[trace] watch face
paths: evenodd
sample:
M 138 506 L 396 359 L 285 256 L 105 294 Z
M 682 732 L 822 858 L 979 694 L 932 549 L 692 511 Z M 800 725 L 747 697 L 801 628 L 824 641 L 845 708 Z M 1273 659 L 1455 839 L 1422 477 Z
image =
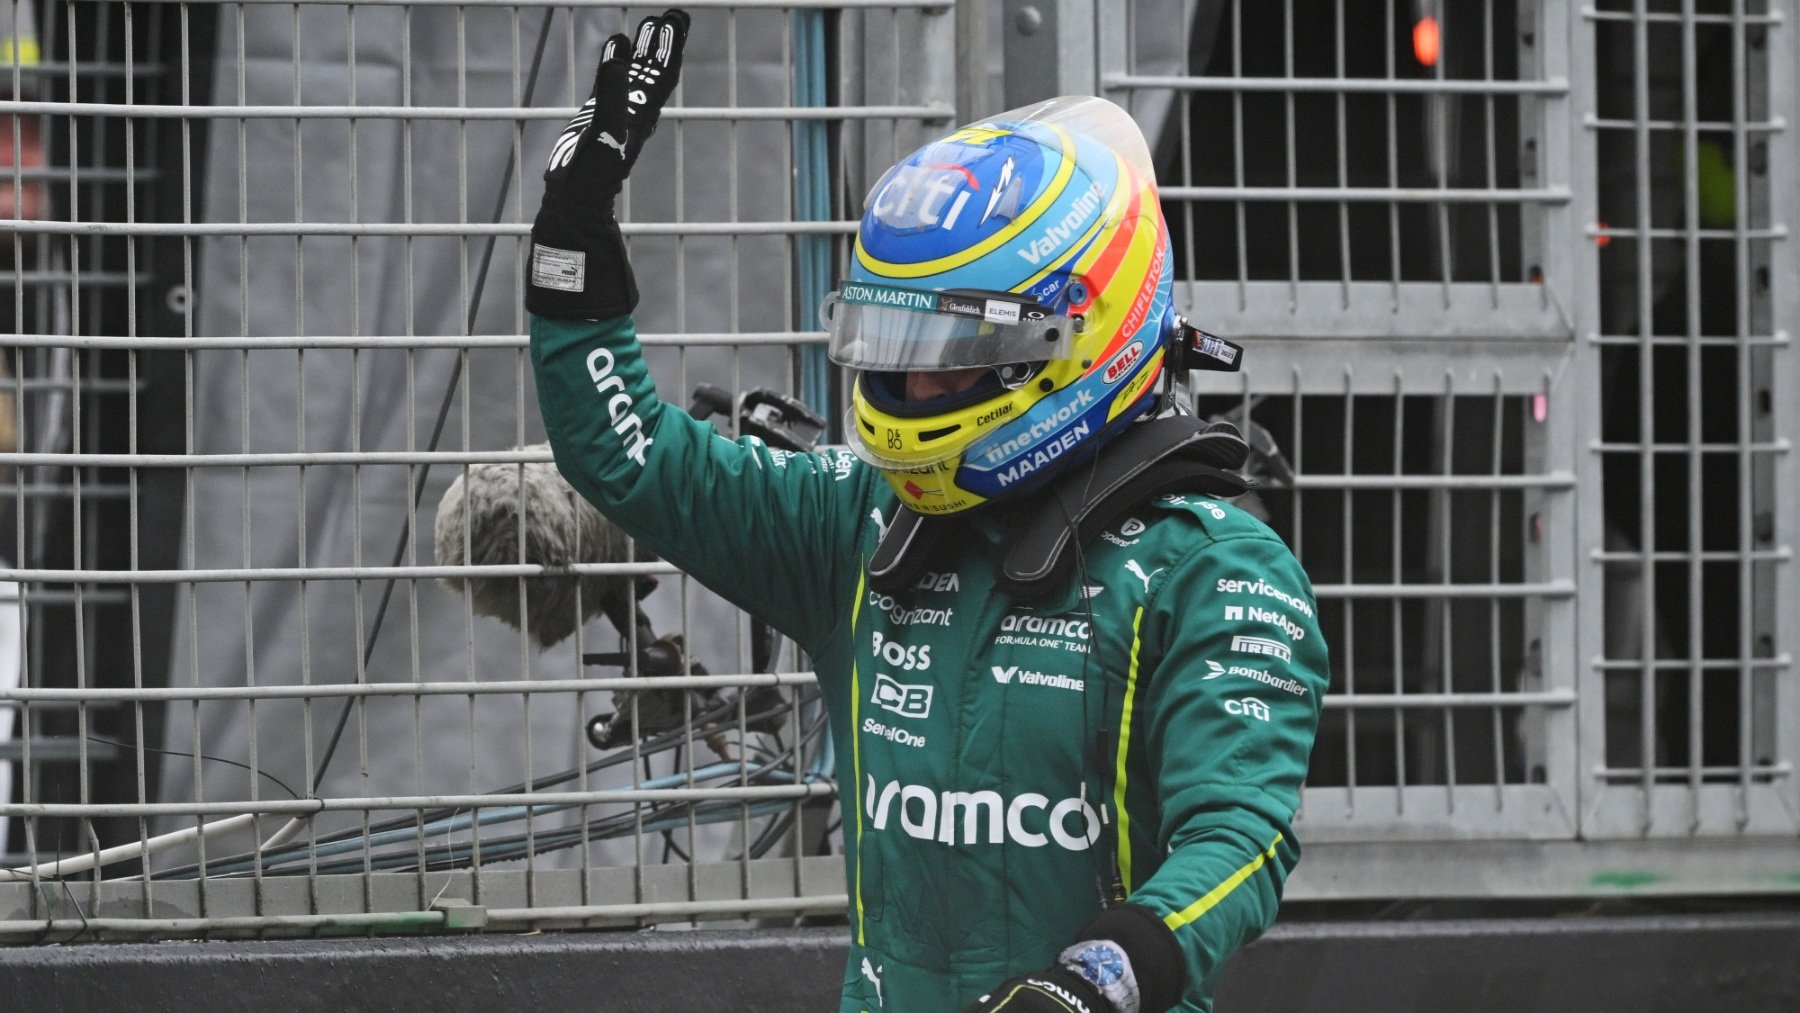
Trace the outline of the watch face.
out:
M 1087 980 L 1103 988 L 1118 982 L 1125 974 L 1126 964 L 1123 954 L 1117 946 L 1104 942 L 1096 942 L 1085 947 L 1075 955 L 1075 969 Z

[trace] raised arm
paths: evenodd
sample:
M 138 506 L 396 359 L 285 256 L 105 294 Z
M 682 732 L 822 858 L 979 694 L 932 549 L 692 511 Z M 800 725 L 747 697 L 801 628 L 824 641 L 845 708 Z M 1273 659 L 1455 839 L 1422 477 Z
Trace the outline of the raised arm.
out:
M 526 305 L 532 314 L 531 348 L 540 405 L 557 465 L 568 481 L 613 521 L 672 563 L 805 645 L 815 644 L 847 609 L 857 567 L 859 531 L 873 486 L 864 470 L 845 452 L 797 455 L 771 449 L 750 438 L 732 442 L 658 397 L 641 355 L 632 318 L 638 294 L 615 215 L 613 202 L 677 81 L 688 24 L 686 13 L 674 10 L 642 21 L 634 38 L 616 34 L 604 45 L 591 96 L 558 138 L 550 155 L 543 202 L 534 223 Z

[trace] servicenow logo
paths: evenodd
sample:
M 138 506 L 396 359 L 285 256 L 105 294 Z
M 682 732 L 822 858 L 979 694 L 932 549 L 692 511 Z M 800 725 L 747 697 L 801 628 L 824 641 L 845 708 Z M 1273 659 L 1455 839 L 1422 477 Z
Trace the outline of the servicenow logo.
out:
M 924 785 L 904 785 L 896 781 L 878 785 L 873 776 L 867 774 L 863 808 L 873 830 L 885 830 L 891 820 L 897 820 L 901 831 L 914 838 L 953 846 L 1012 843 L 1035 849 L 1053 843 L 1070 851 L 1087 851 L 1099 837 L 1104 816 L 1078 796 L 1054 801 L 1039 793 L 1023 793 L 1009 800 L 992 790 L 969 792 L 938 791 Z

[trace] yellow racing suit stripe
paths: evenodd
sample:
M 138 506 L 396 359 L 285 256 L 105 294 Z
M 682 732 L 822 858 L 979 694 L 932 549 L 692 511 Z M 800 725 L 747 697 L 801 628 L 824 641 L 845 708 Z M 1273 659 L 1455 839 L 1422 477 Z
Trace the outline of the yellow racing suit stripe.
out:
M 1143 607 L 1139 606 L 1134 615 L 1127 681 L 1121 713 L 1114 782 L 1114 809 L 1117 816 L 1117 857 L 1122 886 L 1128 894 L 1133 887 L 1129 813 L 1126 803 L 1127 775 L 1127 752 L 1129 745 L 1139 669 Z
M 853 780 L 856 853 L 856 941 L 859 946 L 865 945 L 863 891 L 862 887 L 863 857 L 861 848 L 863 835 L 862 768 L 860 750 L 860 737 L 853 734 L 850 739 L 854 776 Z M 860 725 L 860 679 L 857 664 L 852 660 L 850 672 L 850 690 L 851 728 Z M 856 594 L 853 603 L 850 628 L 853 636 L 858 624 L 866 580 L 866 566 L 860 566 Z
M 1276 857 L 1276 847 L 1284 837 L 1279 833 L 1266 850 L 1259 854 L 1193 903 L 1179 911 L 1164 916 L 1163 921 L 1173 931 L 1202 917 L 1251 876 Z

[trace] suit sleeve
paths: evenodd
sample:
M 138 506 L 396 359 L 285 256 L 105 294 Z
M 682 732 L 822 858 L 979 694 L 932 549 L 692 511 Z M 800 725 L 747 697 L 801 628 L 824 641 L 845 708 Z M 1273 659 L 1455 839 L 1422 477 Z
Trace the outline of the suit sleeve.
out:
M 1309 580 L 1284 544 L 1272 537 L 1240 537 L 1209 544 L 1186 559 L 1150 603 L 1148 642 L 1164 644 L 1146 692 L 1147 756 L 1155 786 L 1160 828 L 1156 846 L 1167 857 L 1145 883 L 1131 886 L 1130 900 L 1148 907 L 1172 930 L 1184 958 L 1188 995 L 1211 995 L 1226 957 L 1261 934 L 1273 922 L 1286 878 L 1300 859 L 1292 825 L 1329 677 L 1327 655 Z
M 557 467 L 570 484 L 622 529 L 677 567 L 810 649 L 846 614 L 859 565 L 856 546 L 871 492 L 870 472 L 844 450 L 799 454 L 770 449 L 755 438 L 730 439 L 658 397 L 643 360 L 631 317 L 602 321 L 568 321 L 532 317 L 530 345 L 540 407 Z

